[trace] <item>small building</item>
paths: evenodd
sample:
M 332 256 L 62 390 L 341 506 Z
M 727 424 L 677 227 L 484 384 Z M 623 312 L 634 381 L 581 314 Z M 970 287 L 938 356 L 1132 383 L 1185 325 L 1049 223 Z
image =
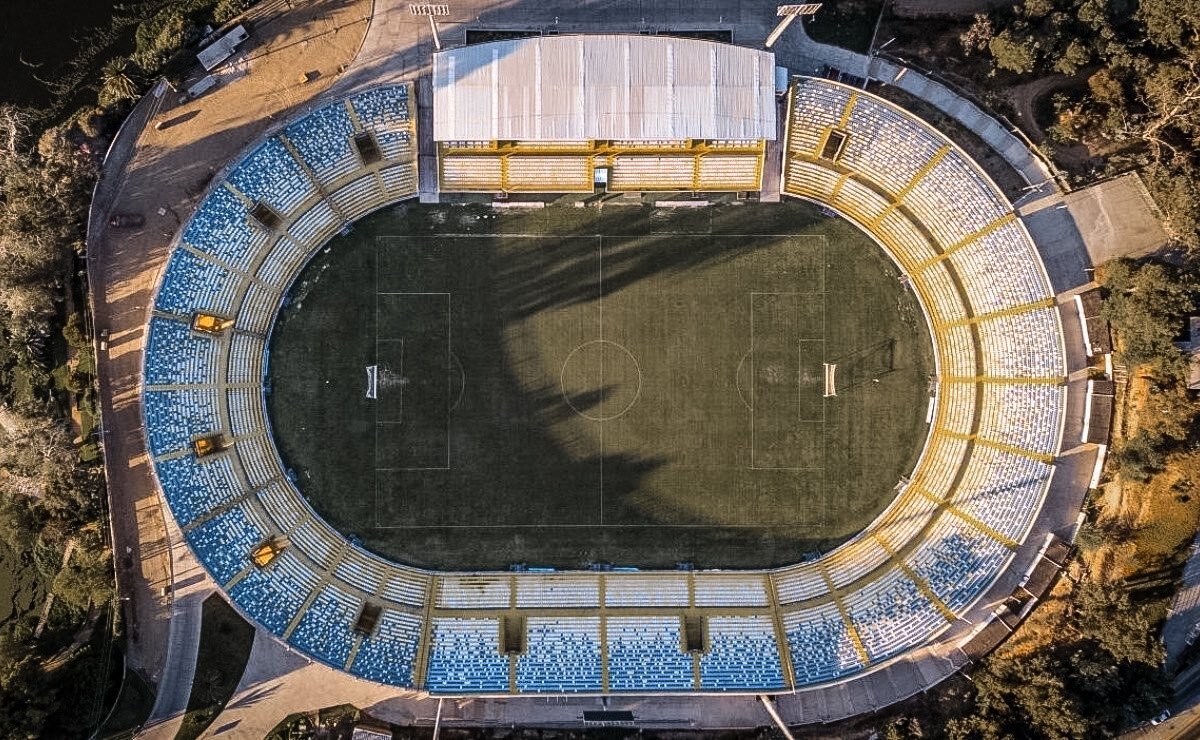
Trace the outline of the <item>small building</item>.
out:
M 1188 390 L 1200 390 L 1200 316 L 1194 316 L 1189 318 L 1189 339 L 1185 341 L 1176 343 L 1177 347 L 1190 356 L 1189 369 L 1186 381 Z

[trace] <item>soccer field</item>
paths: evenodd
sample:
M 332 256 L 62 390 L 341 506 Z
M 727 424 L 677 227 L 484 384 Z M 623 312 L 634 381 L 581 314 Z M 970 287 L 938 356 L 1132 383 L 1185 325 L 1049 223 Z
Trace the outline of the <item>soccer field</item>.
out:
M 510 214 L 483 209 L 403 206 L 366 218 L 314 260 L 295 287 L 272 337 L 269 410 L 280 450 L 312 505 L 335 526 L 383 555 L 409 564 L 450 569 L 503 567 L 513 562 L 576 568 L 592 560 L 659 568 L 690 560 L 699 567 L 755 567 L 784 563 L 838 543 L 867 525 L 891 499 L 896 482 L 913 467 L 926 431 L 927 383 L 933 364 L 927 329 L 914 299 L 883 252 L 852 226 L 801 204 L 767 204 L 662 211 L 647 207 L 557 208 Z

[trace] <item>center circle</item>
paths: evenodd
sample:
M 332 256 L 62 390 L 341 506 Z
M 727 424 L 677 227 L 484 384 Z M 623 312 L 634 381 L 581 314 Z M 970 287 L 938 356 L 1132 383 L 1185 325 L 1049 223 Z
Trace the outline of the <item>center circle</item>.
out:
M 573 349 L 564 361 L 560 375 L 560 389 L 564 400 L 577 414 L 592 421 L 603 422 L 618 418 L 631 409 L 641 395 L 642 373 L 638 361 L 626 347 L 610 340 L 597 339 L 582 344 Z

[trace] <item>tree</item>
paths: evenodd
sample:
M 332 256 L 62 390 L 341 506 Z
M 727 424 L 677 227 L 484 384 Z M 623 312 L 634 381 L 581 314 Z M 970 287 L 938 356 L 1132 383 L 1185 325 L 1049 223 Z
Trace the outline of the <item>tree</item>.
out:
M 991 19 L 985 14 L 976 14 L 969 29 L 960 36 L 960 42 L 966 55 L 970 56 L 973 52 L 985 50 L 994 35 L 994 27 Z
M 104 106 L 119 104 L 137 97 L 137 88 L 134 82 L 127 73 L 128 59 L 122 57 L 118 57 L 108 61 L 101 70 L 100 76 L 99 103 Z
M 1031 38 L 1023 37 L 1011 28 L 1006 29 L 988 41 L 988 48 L 997 66 L 1003 69 L 1022 74 L 1032 72 L 1036 66 L 1037 60 L 1038 43 Z
M 1088 46 L 1077 40 L 1072 40 L 1055 62 L 1054 66 L 1055 70 L 1068 75 L 1072 75 L 1091 61 L 1091 51 Z
M 53 581 L 52 591 L 67 604 L 82 611 L 87 609 L 94 604 L 102 604 L 112 597 L 112 574 L 110 569 L 111 553 L 105 549 L 77 548 L 72 558 Z
M 1146 482 L 1163 469 L 1166 461 L 1166 456 L 1162 449 L 1162 440 L 1159 436 L 1149 434 L 1145 430 L 1141 430 L 1115 450 L 1113 457 L 1117 472 L 1121 477 L 1140 482 Z
M 1183 48 L 1189 44 L 1193 44 L 1200 35 L 1200 7 L 1192 0 L 1139 0 L 1136 17 L 1145 27 L 1148 40 L 1155 45 L 1166 48 L 1170 47 Z
M 1103 282 L 1108 294 L 1102 311 L 1118 334 L 1121 344 L 1121 357 L 1132 366 L 1150 364 L 1154 370 L 1179 378 L 1186 368 L 1183 354 L 1173 344 L 1186 316 L 1196 308 L 1195 295 L 1199 286 L 1195 277 L 1172 266 L 1156 262 L 1135 263 L 1129 260 L 1119 260 L 1108 264 Z

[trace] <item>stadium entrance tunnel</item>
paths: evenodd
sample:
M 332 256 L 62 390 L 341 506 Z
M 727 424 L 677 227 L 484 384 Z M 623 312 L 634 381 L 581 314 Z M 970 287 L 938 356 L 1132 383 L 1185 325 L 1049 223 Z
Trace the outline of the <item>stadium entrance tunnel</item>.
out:
M 831 548 L 862 530 L 894 499 L 898 482 L 912 471 L 927 437 L 928 378 L 935 373 L 929 330 L 916 299 L 882 249 L 851 224 L 794 202 L 670 210 L 633 206 L 496 213 L 484 207 L 397 206 L 366 217 L 315 256 L 293 285 L 271 333 L 268 408 L 276 444 L 297 486 L 317 512 L 343 533 L 395 562 L 437 569 L 499 569 L 516 563 L 560 567 L 764 567 L 790 563 Z

